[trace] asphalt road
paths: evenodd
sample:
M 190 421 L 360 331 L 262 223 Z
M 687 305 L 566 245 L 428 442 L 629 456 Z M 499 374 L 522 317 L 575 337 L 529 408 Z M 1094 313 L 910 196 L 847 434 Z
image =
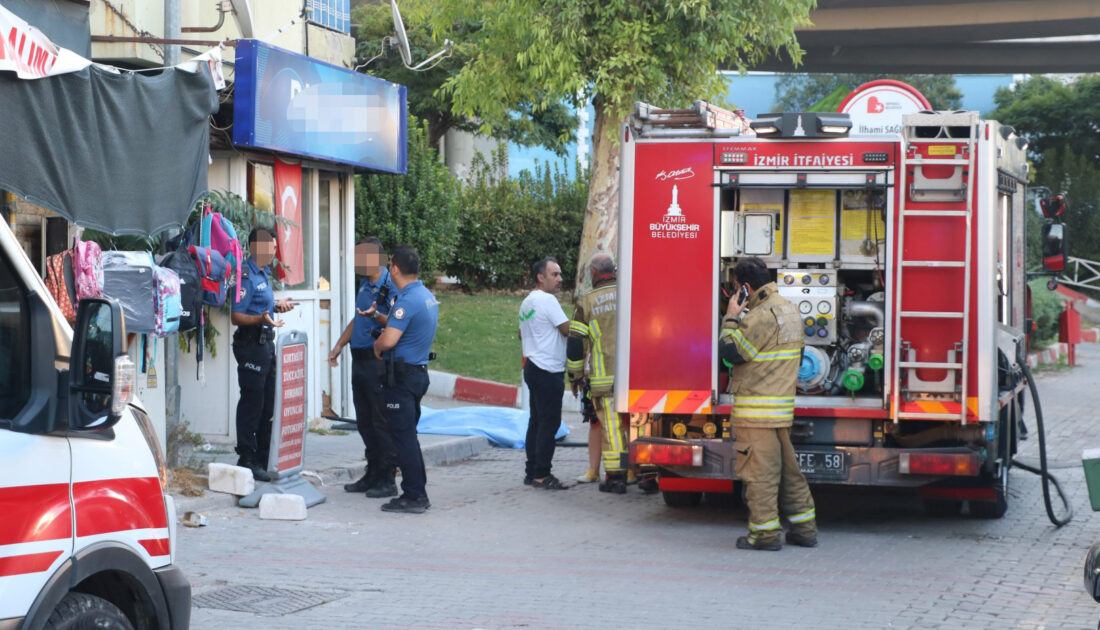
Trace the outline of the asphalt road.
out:
M 428 469 L 431 508 L 425 515 L 396 515 L 379 512 L 379 501 L 345 493 L 337 486 L 322 488 L 329 499 L 301 522 L 260 521 L 256 513 L 224 505 L 211 510 L 209 527 L 181 530 L 177 560 L 192 581 L 196 597 L 192 628 L 405 628 L 432 629 L 753 627 L 757 628 L 1096 628 L 1100 609 L 1083 590 L 1081 565 L 1087 546 L 1100 539 L 1100 520 L 1092 514 L 1080 461 L 1080 449 L 1100 446 L 1096 409 L 1100 407 L 1100 345 L 1080 347 L 1081 368 L 1039 377 L 1053 466 L 1069 492 L 1077 515 L 1072 524 L 1057 530 L 1046 520 L 1038 477 L 1013 469 L 1009 512 L 1002 520 L 927 516 L 913 494 L 815 487 L 821 533 L 818 549 L 786 548 L 777 552 L 737 551 L 733 541 L 744 532 L 746 513 L 737 506 L 712 504 L 686 509 L 666 508 L 659 496 L 600 494 L 592 484 L 554 492 L 522 486 L 523 453 L 494 448 L 461 463 Z M 555 474 L 570 480 L 585 469 L 584 448 L 560 448 L 555 459 Z M 1037 439 L 1025 443 L 1021 456 L 1033 460 Z

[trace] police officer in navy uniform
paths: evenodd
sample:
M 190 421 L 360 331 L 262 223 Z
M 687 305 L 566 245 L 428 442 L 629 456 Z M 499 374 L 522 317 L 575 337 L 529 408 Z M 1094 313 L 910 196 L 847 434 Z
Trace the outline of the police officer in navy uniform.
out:
M 373 344 L 387 323 L 391 303 L 398 293 L 384 262 L 386 253 L 380 240 L 375 237 L 363 237 L 355 245 L 355 269 L 363 277 L 359 287 L 355 307 L 356 314 L 344 331 L 329 355 L 330 366 L 337 366 L 340 354 L 344 346 L 350 343 L 352 356 L 352 386 L 357 426 L 364 443 L 367 464 L 364 476 L 355 482 L 343 486 L 346 492 L 364 492 L 369 499 L 397 496 L 395 481 L 395 456 L 393 442 L 384 421 L 380 402 L 383 366 L 374 354 Z
M 390 275 L 398 291 L 383 332 L 374 344 L 375 357 L 387 360 L 387 372 L 382 389 L 383 413 L 395 445 L 397 463 L 402 475 L 402 495 L 383 505 L 381 509 L 388 512 L 423 513 L 430 505 L 426 491 L 426 473 L 417 434 L 417 424 L 421 413 L 420 402 L 429 385 L 427 365 L 438 322 L 438 303 L 432 293 L 418 280 L 419 258 L 415 249 L 400 245 L 394 250 L 389 266 Z
M 276 303 L 270 281 L 270 265 L 274 258 L 276 245 L 274 231 L 265 227 L 256 227 L 250 232 L 248 240 L 250 255 L 243 266 L 240 289 L 240 300 L 232 302 L 231 322 L 238 327 L 233 337 L 233 352 L 237 363 L 240 397 L 236 412 L 238 466 L 249 468 L 257 481 L 270 481 L 267 470 L 276 384 L 275 379 L 275 352 L 274 347 L 275 329 L 283 326 L 283 322 L 273 320 L 272 313 L 286 313 L 297 305 L 287 298 Z

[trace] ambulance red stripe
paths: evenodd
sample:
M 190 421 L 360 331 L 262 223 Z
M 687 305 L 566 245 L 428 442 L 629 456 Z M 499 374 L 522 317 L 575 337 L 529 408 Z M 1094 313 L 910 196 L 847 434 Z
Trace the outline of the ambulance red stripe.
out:
M 152 557 L 161 556 L 166 556 L 170 554 L 170 542 L 168 538 L 164 538 L 160 539 L 143 539 L 138 541 L 148 552 Z
M 110 479 L 73 483 L 73 497 L 76 510 L 77 536 L 82 537 L 127 530 L 165 528 L 168 524 L 159 480 L 155 477 Z
M 72 534 L 72 522 L 67 483 L 0 488 L 0 512 L 3 516 L 0 520 L 0 545 L 4 545 L 70 538 Z
M 47 570 L 60 555 L 62 551 L 45 552 L 6 557 L 0 557 L 0 577 L 42 572 Z

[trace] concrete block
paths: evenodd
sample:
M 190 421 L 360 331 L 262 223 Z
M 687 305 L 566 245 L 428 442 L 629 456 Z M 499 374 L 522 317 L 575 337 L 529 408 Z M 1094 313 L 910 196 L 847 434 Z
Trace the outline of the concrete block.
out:
M 212 491 L 244 496 L 251 494 L 255 489 L 255 483 L 251 471 L 247 468 L 221 463 L 213 462 L 208 465 L 208 485 Z
M 303 497 L 296 494 L 280 494 L 270 493 L 262 496 L 259 503 L 259 515 L 261 519 L 272 520 L 305 520 L 307 516 L 307 508 Z

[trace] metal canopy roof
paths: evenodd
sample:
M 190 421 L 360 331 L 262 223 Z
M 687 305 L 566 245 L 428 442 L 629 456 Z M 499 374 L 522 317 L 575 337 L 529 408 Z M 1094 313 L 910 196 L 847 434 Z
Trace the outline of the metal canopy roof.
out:
M 819 0 L 817 9 L 810 14 L 815 26 L 798 30 L 798 39 L 805 52 L 801 66 L 794 66 L 787 57 L 773 58 L 752 70 L 821 73 L 1079 73 L 1100 71 L 1100 3 L 1096 0 L 900 0 Z

